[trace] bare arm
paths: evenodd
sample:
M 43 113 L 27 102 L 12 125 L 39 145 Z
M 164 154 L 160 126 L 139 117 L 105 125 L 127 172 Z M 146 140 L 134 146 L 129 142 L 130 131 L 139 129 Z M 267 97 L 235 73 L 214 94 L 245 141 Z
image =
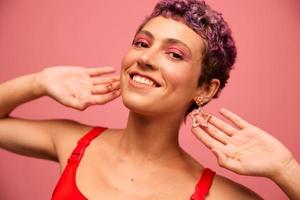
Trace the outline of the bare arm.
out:
M 291 200 L 299 200 L 300 198 L 300 167 L 298 162 L 294 159 L 284 168 L 283 168 L 276 174 L 272 177 L 271 178 L 287 195 Z
M 55 155 L 55 149 L 49 134 L 42 130 L 46 123 L 34 123 L 34 121 L 12 118 L 14 117 L 9 117 L 10 112 L 19 105 L 29 101 L 43 96 L 43 92 L 37 80 L 38 74 L 30 74 L 6 82 L 0 85 L 0 146 L 10 151 L 21 154 L 44 158 L 57 161 L 57 157 Z
M 91 105 L 100 104 L 104 104 L 118 97 L 120 94 L 117 78 L 116 76 L 110 77 L 100 77 L 100 75 L 114 72 L 113 68 L 92 68 L 88 69 L 79 67 L 55 67 L 47 68 L 39 73 L 22 76 L 0 84 L 0 147 L 16 153 L 57 161 L 58 161 L 57 152 L 55 143 L 59 142 L 60 138 L 63 138 L 63 134 L 71 133 L 75 130 L 83 130 L 86 126 L 70 120 L 28 120 L 9 116 L 12 110 L 24 103 L 42 96 L 48 96 L 60 103 L 64 105 L 75 109 L 82 110 Z M 107 88 L 107 84 L 113 79 L 116 80 L 113 86 Z
M 60 139 L 68 138 L 68 135 L 75 133 L 82 129 L 86 126 L 74 121 L 64 119 L 50 120 L 31 120 L 18 118 L 8 117 L 0 120 L 0 147 L 12 152 L 23 155 L 33 157 L 45 159 L 54 161 L 59 162 L 59 156 L 57 155 L 57 151 L 58 143 Z
M 0 118 L 2 118 L 7 117 L 12 110 L 19 105 L 26 102 L 40 97 L 43 96 L 43 92 L 37 80 L 37 74 L 29 74 L 31 75 L 26 75 L 6 82 L 0 85 Z

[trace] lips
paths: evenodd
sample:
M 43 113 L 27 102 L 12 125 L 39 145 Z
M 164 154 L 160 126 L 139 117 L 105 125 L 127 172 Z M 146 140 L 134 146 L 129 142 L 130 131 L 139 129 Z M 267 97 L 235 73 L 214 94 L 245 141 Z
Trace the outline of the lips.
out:
M 134 75 L 138 75 L 139 76 L 144 77 L 151 80 L 155 85 L 155 87 L 161 87 L 161 83 L 160 85 L 157 80 L 154 79 L 154 78 L 147 74 L 142 73 L 135 71 L 131 72 L 129 72 L 129 75 L 131 79 L 132 79 Z

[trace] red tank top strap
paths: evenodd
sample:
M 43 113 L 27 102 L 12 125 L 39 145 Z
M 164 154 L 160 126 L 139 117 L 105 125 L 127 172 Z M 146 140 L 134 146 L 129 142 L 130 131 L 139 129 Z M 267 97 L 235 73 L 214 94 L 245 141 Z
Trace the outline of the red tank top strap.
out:
M 86 133 L 83 137 L 78 140 L 77 145 L 70 156 L 68 160 L 68 162 L 53 192 L 52 196 L 52 200 L 64 200 L 68 199 L 77 200 L 87 200 L 87 198 L 81 193 L 76 184 L 76 171 L 82 157 L 86 148 L 90 143 L 91 141 L 105 130 L 108 128 L 96 127 L 94 127 Z
M 86 134 L 81 138 L 78 140 L 77 145 L 73 151 L 71 155 L 68 160 L 69 164 L 71 162 L 79 162 L 83 156 L 84 152 L 86 148 L 94 138 L 95 138 L 105 130 L 108 129 L 105 127 L 94 127 Z
M 207 195 L 212 184 L 213 179 L 215 174 L 215 172 L 208 168 L 204 168 L 200 179 L 197 184 L 195 188 L 195 192 L 194 193 L 190 199 L 191 200 L 204 200 L 205 196 Z

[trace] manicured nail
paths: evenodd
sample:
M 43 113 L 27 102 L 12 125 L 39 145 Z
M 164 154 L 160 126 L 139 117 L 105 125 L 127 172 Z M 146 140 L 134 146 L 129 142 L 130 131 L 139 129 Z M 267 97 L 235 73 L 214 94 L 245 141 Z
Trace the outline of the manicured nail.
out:
M 222 113 L 226 112 L 226 109 L 225 108 L 221 108 L 220 111 Z

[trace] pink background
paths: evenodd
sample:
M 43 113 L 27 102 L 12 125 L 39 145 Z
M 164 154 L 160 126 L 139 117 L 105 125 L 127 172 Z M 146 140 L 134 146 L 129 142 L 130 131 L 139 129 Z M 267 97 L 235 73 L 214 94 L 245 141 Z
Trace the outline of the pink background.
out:
M 249 1 L 231 0 L 208 1 L 217 10 L 222 12 L 232 28 L 238 48 L 238 58 L 229 83 L 218 100 L 212 102 L 205 108 L 219 117 L 218 109 L 222 107 L 230 109 L 254 124 L 272 134 L 290 149 L 300 162 L 299 131 L 300 109 L 298 105 L 300 101 L 299 87 L 300 49 L 300 3 L 296 0 L 253 0 Z M 141 21 L 152 9 L 157 0 L 142 1 L 138 0 L 118 1 L 114 0 L 107 1 L 91 0 L 84 1 L 74 0 L 54 0 L 50 1 L 42 0 L 0 0 L 0 82 L 25 74 L 37 72 L 47 66 L 62 65 L 97 66 L 111 65 L 117 67 L 119 72 L 121 58 L 129 46 L 137 26 Z M 21 199 L 25 200 L 40 199 L 50 199 L 52 191 L 59 177 L 58 163 L 20 156 L 0 149 L 0 199 L 10 200 Z M 122 104 L 120 99 L 106 105 L 90 108 L 84 112 L 77 111 L 66 108 L 47 98 L 42 98 L 18 107 L 12 114 L 31 119 L 52 118 L 70 118 L 86 123 L 111 127 L 124 127 L 128 111 Z M 194 138 L 190 131 L 190 119 L 187 126 L 183 126 L 180 136 L 180 144 L 203 164 L 259 193 L 263 198 L 276 200 L 288 199 L 273 182 L 265 178 L 241 176 L 228 171 L 219 167 L 213 154 Z

